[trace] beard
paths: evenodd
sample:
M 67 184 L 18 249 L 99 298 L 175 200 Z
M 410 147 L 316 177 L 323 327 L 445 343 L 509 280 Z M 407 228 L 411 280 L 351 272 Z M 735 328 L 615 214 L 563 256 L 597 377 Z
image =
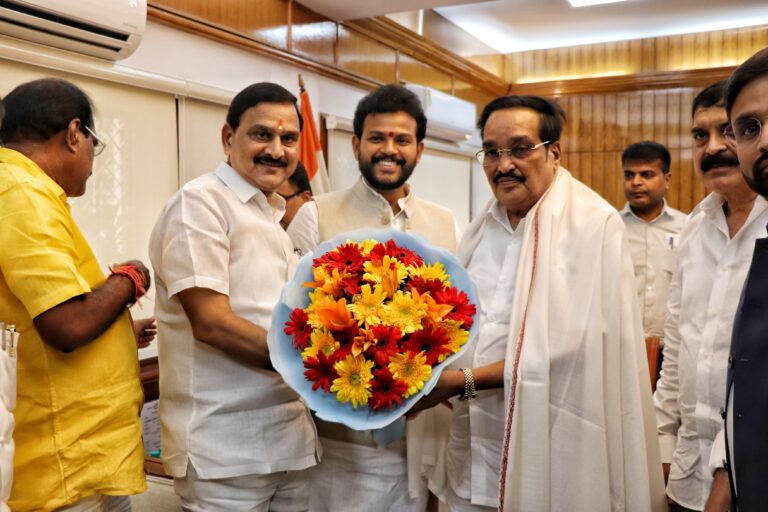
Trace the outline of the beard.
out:
M 403 157 L 381 156 L 374 156 L 369 160 L 364 160 L 359 150 L 358 155 L 359 168 L 363 176 L 372 188 L 380 190 L 394 190 L 404 185 L 413 173 L 416 163 L 406 161 Z M 388 181 L 381 180 L 376 176 L 375 169 L 375 165 L 382 160 L 391 160 L 400 166 L 400 173 L 393 181 Z
M 768 199 L 768 168 L 764 169 L 761 169 L 761 165 L 768 160 L 768 153 L 763 153 L 754 163 L 751 170 L 751 173 L 743 173 L 745 180 L 752 190 L 753 190 L 763 197 Z

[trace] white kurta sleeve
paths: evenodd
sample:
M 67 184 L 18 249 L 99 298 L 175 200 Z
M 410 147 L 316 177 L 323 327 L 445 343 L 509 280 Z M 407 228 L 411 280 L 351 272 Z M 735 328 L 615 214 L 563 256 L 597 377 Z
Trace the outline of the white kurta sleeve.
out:
M 300 250 L 302 255 L 314 250 L 320 242 L 319 237 L 319 216 L 317 206 L 314 201 L 310 201 L 301 206 L 288 227 L 287 232 L 293 244 L 294 248 Z
M 680 344 L 679 322 L 682 274 L 682 266 L 678 265 L 673 276 L 669 291 L 667 306 L 667 316 L 665 328 L 662 370 L 654 396 L 654 403 L 662 463 L 671 463 L 677 442 L 677 433 L 681 423 L 681 417 L 679 403 L 679 384 L 678 363 Z
M 724 468 L 724 463 L 726 458 L 725 439 L 725 434 L 724 429 L 721 429 L 716 436 L 713 442 L 708 465 L 711 473 L 714 473 L 716 470 Z

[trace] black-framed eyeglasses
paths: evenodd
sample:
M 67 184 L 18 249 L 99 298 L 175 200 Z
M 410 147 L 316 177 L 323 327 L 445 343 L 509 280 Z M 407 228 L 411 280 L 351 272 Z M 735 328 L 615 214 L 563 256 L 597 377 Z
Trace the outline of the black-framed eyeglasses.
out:
M 292 198 L 297 196 L 303 193 L 303 191 L 298 191 L 294 193 L 289 195 L 285 195 L 278 192 L 277 193 L 279 196 L 283 198 L 286 202 Z
M 495 167 L 500 162 L 502 154 L 506 154 L 511 158 L 519 160 L 525 159 L 531 155 L 534 150 L 551 143 L 551 141 L 545 141 L 537 144 L 520 144 L 509 148 L 487 149 L 481 150 L 475 154 L 477 161 L 485 167 Z
M 105 149 L 106 145 L 102 138 L 97 135 L 94 130 L 87 125 L 83 124 L 85 130 L 93 139 L 94 152 L 94 156 L 99 156 Z

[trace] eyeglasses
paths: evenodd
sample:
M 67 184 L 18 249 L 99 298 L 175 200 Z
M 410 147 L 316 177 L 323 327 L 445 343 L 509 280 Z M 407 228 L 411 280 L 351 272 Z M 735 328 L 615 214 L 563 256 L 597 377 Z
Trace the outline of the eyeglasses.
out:
M 753 144 L 760 139 L 762 131 L 762 122 L 758 119 L 754 117 L 748 117 L 744 118 L 739 118 L 725 129 L 724 134 L 727 138 L 738 145 L 744 146 L 745 145 Z
M 294 193 L 289 195 L 285 195 L 278 192 L 276 193 L 283 198 L 286 202 L 292 198 L 297 196 L 303 193 L 303 191 L 298 191 Z
M 86 132 L 92 136 L 93 140 L 94 152 L 95 157 L 100 155 L 104 150 L 106 146 L 101 137 L 98 136 L 93 129 L 83 123 L 83 126 Z
M 551 143 L 551 141 L 546 141 L 536 144 L 522 144 L 516 145 L 510 148 L 487 149 L 477 152 L 475 156 L 478 162 L 485 167 L 494 167 L 498 165 L 501 159 L 502 154 L 506 154 L 511 158 L 518 160 L 522 160 L 528 158 L 534 150 Z

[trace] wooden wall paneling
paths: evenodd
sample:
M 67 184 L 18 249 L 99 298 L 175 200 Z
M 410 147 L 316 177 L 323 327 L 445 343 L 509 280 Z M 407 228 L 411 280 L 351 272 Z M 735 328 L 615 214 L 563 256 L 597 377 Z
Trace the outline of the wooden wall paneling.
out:
M 496 75 L 500 77 L 504 77 L 505 57 L 503 54 L 484 54 L 480 55 L 464 56 L 467 60 Z
M 396 54 L 395 50 L 344 26 L 340 26 L 337 44 L 338 60 L 338 66 L 381 83 L 391 83 L 395 81 L 396 75 Z
M 711 32 L 700 33 L 694 34 L 694 52 L 693 63 L 691 67 L 701 69 L 699 68 L 711 67 L 710 39 Z
M 336 23 L 310 10 L 294 1 L 292 5 L 291 48 L 293 52 L 327 64 L 334 64 L 336 37 L 337 27 Z
M 738 49 L 737 58 L 740 63 L 748 58 L 754 53 L 752 45 L 752 30 L 744 29 L 739 29 L 738 34 Z
M 656 39 L 655 47 L 654 66 L 654 70 L 666 70 L 670 69 L 669 60 L 669 50 L 670 44 L 669 37 L 660 37 Z
M 215 26 L 243 34 L 278 48 L 287 49 L 288 33 L 289 5 L 287 0 L 260 0 L 256 2 L 214 2 L 203 0 L 151 0 L 148 4 L 172 10 Z
M 601 95 L 604 99 L 604 107 L 602 119 L 603 119 L 604 135 L 602 138 L 604 141 L 604 149 L 608 151 L 617 149 L 619 133 L 617 122 L 617 96 L 614 94 Z
M 621 163 L 621 151 L 613 151 L 605 153 L 606 168 L 613 177 L 613 183 L 612 193 L 609 193 L 608 200 L 617 208 L 622 208 L 626 201 L 623 189 L 623 169 Z
M 754 53 L 763 48 L 768 47 L 768 26 L 762 26 L 760 27 L 754 27 L 752 34 L 752 39 L 753 53 Z
M 691 159 L 692 150 L 688 149 L 681 149 L 679 153 L 680 169 L 679 173 L 680 177 L 679 183 L 680 183 L 678 202 L 678 209 L 689 213 L 694 205 L 694 199 L 693 195 L 694 189 L 694 174 L 692 170 Z
M 677 209 L 681 209 L 680 200 L 680 183 L 682 179 L 682 164 L 680 160 L 680 148 L 669 148 L 671 160 L 670 169 L 671 174 L 669 188 L 666 194 L 666 198 L 669 205 Z
M 621 153 L 626 146 L 626 142 L 629 138 L 630 122 L 630 102 L 629 93 L 617 94 L 616 131 L 615 147 L 611 148 Z
M 679 89 L 675 89 L 670 91 L 667 96 L 667 111 L 666 124 L 668 132 L 667 139 L 667 148 L 680 148 L 682 144 L 681 119 L 681 95 Z
M 696 34 L 685 34 L 681 36 L 682 40 L 682 46 L 681 63 L 683 69 L 695 68 L 696 40 Z
M 669 118 L 667 117 L 668 99 L 669 91 L 665 90 L 655 91 L 653 102 L 653 140 L 665 145 L 665 146 L 669 146 Z
M 724 36 L 723 31 L 715 31 L 710 33 L 708 49 L 708 66 L 717 66 L 722 65 L 723 59 L 723 40 Z
M 644 72 L 642 67 L 643 63 L 643 47 L 642 40 L 636 39 L 629 41 L 629 52 L 628 57 L 629 63 L 633 73 L 637 73 Z
M 655 91 L 642 91 L 642 109 L 641 132 L 640 140 L 654 140 L 654 116 L 655 112 L 654 99 Z
M 739 35 L 736 31 L 725 31 L 723 35 L 723 60 L 725 64 L 736 65 L 741 62 L 739 59 L 739 51 L 738 47 Z
M 399 59 L 399 76 L 401 80 L 407 83 L 421 84 L 451 94 L 452 82 L 451 76 L 409 56 L 401 53 Z
M 628 134 L 627 139 L 623 141 L 622 150 L 628 145 L 641 140 L 643 133 L 642 126 L 643 114 L 642 110 L 643 104 L 642 92 L 629 93 L 629 105 Z
M 611 72 L 615 71 L 617 69 L 621 69 L 621 64 L 618 60 L 618 42 L 610 42 L 605 44 L 606 62 L 606 71 Z
M 589 151 L 584 151 L 576 154 L 580 163 L 580 180 L 585 184 L 600 194 L 604 193 L 593 181 L 592 153 Z
M 640 73 L 650 73 L 656 70 L 656 39 L 651 37 L 647 37 L 640 40 L 642 60 L 640 64 Z

